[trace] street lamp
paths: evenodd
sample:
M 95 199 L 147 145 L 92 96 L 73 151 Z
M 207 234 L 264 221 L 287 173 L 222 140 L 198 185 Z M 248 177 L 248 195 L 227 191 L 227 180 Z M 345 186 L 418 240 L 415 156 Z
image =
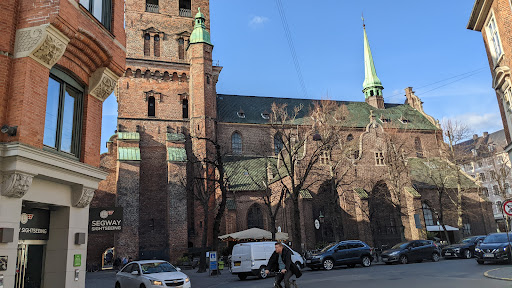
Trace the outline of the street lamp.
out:
M 321 223 L 320 227 L 321 225 L 321 233 L 322 245 L 324 242 L 323 228 L 324 224 L 323 226 L 324 220 L 324 216 L 320 210 L 319 218 L 318 216 L 319 220 L 320 224 Z

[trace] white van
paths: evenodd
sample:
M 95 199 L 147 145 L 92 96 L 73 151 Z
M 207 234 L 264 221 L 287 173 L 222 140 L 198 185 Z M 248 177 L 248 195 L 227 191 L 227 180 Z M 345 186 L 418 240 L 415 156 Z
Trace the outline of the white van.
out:
M 237 244 L 233 247 L 231 261 L 232 261 L 231 266 L 232 274 L 237 274 L 240 280 L 245 280 L 247 276 L 253 275 L 262 278 L 266 278 L 268 276 L 265 272 L 266 266 L 272 254 L 275 250 L 275 241 L 270 242 L 253 242 Z M 300 268 L 304 267 L 304 261 L 302 256 L 283 243 L 283 245 L 292 251 L 292 261 Z

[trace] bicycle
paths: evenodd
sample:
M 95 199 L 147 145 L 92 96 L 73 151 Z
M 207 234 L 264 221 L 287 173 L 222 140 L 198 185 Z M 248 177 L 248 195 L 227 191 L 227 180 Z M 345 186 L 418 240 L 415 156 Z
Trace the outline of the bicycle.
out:
M 274 286 L 272 287 L 277 288 L 283 288 L 283 286 L 281 284 L 277 283 L 277 275 L 281 274 L 281 271 L 277 271 L 275 274 Z M 296 279 L 291 279 L 289 280 L 290 286 L 290 288 L 298 288 L 298 286 L 296 282 Z

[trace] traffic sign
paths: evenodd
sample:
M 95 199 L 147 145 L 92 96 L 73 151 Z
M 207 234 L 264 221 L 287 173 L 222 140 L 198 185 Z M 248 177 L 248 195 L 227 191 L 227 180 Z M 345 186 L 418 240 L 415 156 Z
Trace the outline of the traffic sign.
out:
M 512 216 L 512 200 L 507 200 L 509 201 L 505 201 L 503 205 L 503 210 L 508 216 Z

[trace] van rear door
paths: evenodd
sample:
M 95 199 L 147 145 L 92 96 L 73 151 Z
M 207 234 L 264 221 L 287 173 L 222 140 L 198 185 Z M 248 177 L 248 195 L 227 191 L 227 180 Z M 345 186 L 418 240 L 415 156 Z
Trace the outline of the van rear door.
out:
M 245 244 L 238 244 L 233 247 L 232 256 L 232 272 L 235 273 L 246 272 L 250 272 L 251 270 L 251 245 Z

